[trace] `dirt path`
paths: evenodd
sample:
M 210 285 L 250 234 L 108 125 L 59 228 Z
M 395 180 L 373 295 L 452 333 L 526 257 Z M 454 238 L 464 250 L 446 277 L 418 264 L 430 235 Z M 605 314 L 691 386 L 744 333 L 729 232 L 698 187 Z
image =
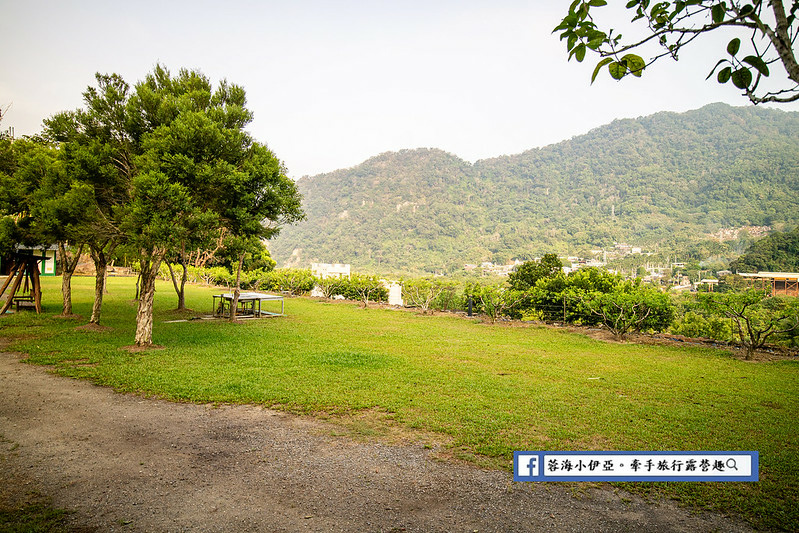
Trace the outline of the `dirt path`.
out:
M 716 515 L 691 513 L 668 502 L 656 505 L 610 489 L 594 489 L 576 498 L 562 485 L 513 484 L 510 474 L 438 461 L 421 445 L 400 446 L 358 443 L 335 435 L 334 425 L 251 406 L 220 407 L 149 400 L 49 374 L 44 368 L 20 363 L 16 355 L 0 354 L 0 505 L 10 505 L 34 491 L 49 496 L 54 506 L 74 511 L 68 518 L 74 531 L 481 531 L 750 531 L 743 523 Z

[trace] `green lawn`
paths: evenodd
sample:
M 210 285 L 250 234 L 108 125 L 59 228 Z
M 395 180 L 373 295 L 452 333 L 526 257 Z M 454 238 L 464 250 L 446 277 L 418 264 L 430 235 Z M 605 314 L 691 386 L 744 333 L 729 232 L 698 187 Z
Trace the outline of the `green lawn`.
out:
M 60 374 L 88 379 L 118 389 L 182 401 L 255 403 L 325 416 L 369 413 L 370 431 L 378 434 L 389 425 L 426 436 L 439 435 L 453 454 L 510 470 L 513 450 L 759 450 L 762 479 L 756 483 L 653 483 L 623 484 L 626 489 L 655 496 L 666 495 L 694 505 L 738 513 L 757 526 L 799 530 L 799 361 L 744 362 L 721 350 L 608 343 L 550 328 L 489 325 L 462 318 L 421 316 L 402 311 L 361 309 L 355 305 L 299 298 L 286 301 L 287 317 L 232 324 L 224 321 L 171 322 L 176 299 L 170 283 L 158 285 L 154 341 L 166 349 L 132 353 L 119 348 L 132 344 L 135 326 L 134 279 L 110 278 L 101 323 L 113 329 L 98 333 L 74 329 L 80 322 L 54 318 L 60 311 L 60 278 L 43 278 L 46 310 L 40 317 L 28 312 L 0 318 L 0 336 L 15 339 L 11 349 L 28 353 L 32 363 L 53 365 Z M 75 312 L 89 317 L 94 279 L 75 278 L 73 293 Z M 187 305 L 202 313 L 210 313 L 212 288 L 187 287 Z

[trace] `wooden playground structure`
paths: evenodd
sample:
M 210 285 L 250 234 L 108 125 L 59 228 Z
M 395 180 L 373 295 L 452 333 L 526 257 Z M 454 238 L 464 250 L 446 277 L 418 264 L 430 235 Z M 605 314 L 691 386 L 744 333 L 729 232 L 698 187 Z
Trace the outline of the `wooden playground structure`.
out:
M 23 307 L 34 307 L 37 314 L 41 313 L 41 289 L 39 263 L 45 258 L 40 256 L 21 254 L 15 254 L 11 271 L 0 289 L 0 301 L 2 305 L 0 315 L 5 314 L 14 304 L 17 312 Z M 4 302 L 1 301 L 8 288 L 9 290 Z

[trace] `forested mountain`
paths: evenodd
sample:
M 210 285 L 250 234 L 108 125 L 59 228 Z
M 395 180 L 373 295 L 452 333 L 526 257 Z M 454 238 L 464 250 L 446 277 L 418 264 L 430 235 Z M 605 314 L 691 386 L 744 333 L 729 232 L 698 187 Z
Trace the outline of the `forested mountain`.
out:
M 298 180 L 308 220 L 287 228 L 268 246 L 279 265 L 308 266 L 312 261 L 352 263 L 354 269 L 396 272 L 455 272 L 468 262 L 524 260 L 550 252 L 575 254 L 582 250 L 625 242 L 662 249 L 677 249 L 723 228 L 767 225 L 783 230 L 799 223 L 799 113 L 753 107 L 735 108 L 717 103 L 684 114 L 661 112 L 648 117 L 619 120 L 564 142 L 518 154 L 469 163 L 435 148 L 384 153 L 352 168 Z
M 799 272 L 799 225 L 790 232 L 776 232 L 756 242 L 740 257 L 731 263 L 730 268 L 736 272 L 756 272 L 760 271 L 783 272 Z

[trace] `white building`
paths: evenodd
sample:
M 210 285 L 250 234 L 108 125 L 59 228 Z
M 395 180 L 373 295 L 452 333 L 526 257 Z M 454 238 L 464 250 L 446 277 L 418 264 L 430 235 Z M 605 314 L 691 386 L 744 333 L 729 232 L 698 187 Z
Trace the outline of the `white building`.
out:
M 336 277 L 341 278 L 345 277 L 349 278 L 350 274 L 350 264 L 336 264 L 316 263 L 312 263 L 311 268 L 313 275 L 322 279 L 326 279 L 330 277 Z

